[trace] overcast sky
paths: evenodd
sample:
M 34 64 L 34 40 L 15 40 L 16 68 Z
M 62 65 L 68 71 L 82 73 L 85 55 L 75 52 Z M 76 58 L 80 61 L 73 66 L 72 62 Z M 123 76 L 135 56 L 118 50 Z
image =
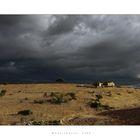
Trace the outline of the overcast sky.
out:
M 139 83 L 140 75 L 140 15 L 27 15 L 25 16 L 21 15 L 17 16 L 11 15 L 10 16 L 2 15 L 0 17 L 0 81 L 11 81 L 53 81 L 59 77 L 71 82 L 103 81 L 112 80 L 119 83 Z

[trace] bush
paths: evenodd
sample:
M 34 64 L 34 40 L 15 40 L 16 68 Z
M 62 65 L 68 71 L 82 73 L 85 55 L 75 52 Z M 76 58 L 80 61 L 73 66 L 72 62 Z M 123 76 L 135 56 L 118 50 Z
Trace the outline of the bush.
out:
M 126 91 L 130 94 L 134 92 L 132 91 L 128 91 L 130 90 Z
M 101 103 L 100 102 L 95 100 L 91 100 L 89 103 L 90 107 L 95 108 L 99 109 L 97 108 L 101 107 Z
M 0 94 L 1 97 L 5 95 L 6 94 L 6 90 L 2 90 L 1 89 Z
M 42 100 L 44 99 L 40 100 L 42 99 L 38 100 L 34 100 L 34 104 L 42 104 L 46 102 L 46 100 Z
M 102 105 L 100 102 L 100 99 L 104 98 L 101 96 L 103 95 L 96 95 L 96 99 L 93 100 L 93 99 L 88 103 L 90 106 L 90 107 L 98 109 L 103 106 Z
M 16 114 L 20 115 L 24 115 L 25 116 L 33 114 L 31 110 L 24 110 L 20 111 Z
M 55 92 L 50 96 L 51 97 L 47 99 L 48 102 L 56 104 L 66 103 L 66 102 L 76 99 L 75 93 L 71 92 L 65 94 L 57 92 Z
M 96 101 L 98 101 L 104 97 L 101 95 L 96 95 Z
M 57 95 L 54 95 L 49 101 L 52 103 L 56 104 L 60 104 L 64 102 L 63 95 L 61 94 Z
M 103 95 L 96 95 L 96 99 L 93 100 L 93 99 L 88 103 L 91 108 L 96 108 L 97 110 L 100 109 L 105 109 L 106 110 L 113 109 L 113 108 L 107 105 L 105 105 L 101 104 L 100 99 L 104 98 L 101 96 Z

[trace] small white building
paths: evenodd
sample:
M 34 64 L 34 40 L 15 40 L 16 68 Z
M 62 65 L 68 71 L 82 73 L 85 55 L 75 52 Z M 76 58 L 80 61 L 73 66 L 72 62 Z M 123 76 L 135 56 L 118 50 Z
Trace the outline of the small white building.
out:
M 110 87 L 114 87 L 115 85 L 115 83 L 111 81 L 112 82 L 105 82 L 104 81 L 103 86 Z
M 97 87 L 102 87 L 103 83 L 99 82 L 95 82 L 93 85 Z

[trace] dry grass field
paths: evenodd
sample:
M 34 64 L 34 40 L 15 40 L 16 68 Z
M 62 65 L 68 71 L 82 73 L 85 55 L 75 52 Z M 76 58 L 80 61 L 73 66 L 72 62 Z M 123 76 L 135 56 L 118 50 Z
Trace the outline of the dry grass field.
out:
M 78 84 L 62 84 L 5 84 L 1 84 L 0 87 L 1 90 L 6 90 L 5 95 L 0 97 L 0 125 L 31 125 L 35 124 L 44 125 L 49 124 L 49 125 L 53 124 L 68 125 L 119 125 L 129 125 L 131 124 L 140 125 L 140 89 L 131 88 L 126 86 L 122 87 L 112 87 L 96 88 L 88 85 L 86 86 L 78 86 Z M 28 114 L 20 114 L 19 111 L 23 111 L 25 110 L 29 110 Z M 97 99 L 97 95 L 101 95 L 102 99 Z M 97 102 L 100 104 L 95 104 Z

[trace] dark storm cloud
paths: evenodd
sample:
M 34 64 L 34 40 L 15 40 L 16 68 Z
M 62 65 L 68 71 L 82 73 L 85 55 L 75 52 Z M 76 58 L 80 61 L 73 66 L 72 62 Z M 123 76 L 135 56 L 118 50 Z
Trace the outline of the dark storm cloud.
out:
M 1 81 L 34 81 L 53 80 L 59 77 L 72 81 L 83 81 L 106 80 L 114 80 L 118 82 L 139 82 L 140 74 L 140 26 L 140 15 L 24 15 L 2 15 L 0 17 L 0 53 L 1 51 L 0 60 L 0 77 Z
M 53 22 L 49 27 L 47 31 L 48 34 L 51 35 L 57 35 L 70 32 L 71 31 L 72 31 L 75 25 L 78 24 L 79 20 L 80 20 L 80 16 L 68 15 L 70 16 L 64 15 L 66 16 L 58 15 L 56 16 L 54 16 L 53 19 L 54 21 Z

